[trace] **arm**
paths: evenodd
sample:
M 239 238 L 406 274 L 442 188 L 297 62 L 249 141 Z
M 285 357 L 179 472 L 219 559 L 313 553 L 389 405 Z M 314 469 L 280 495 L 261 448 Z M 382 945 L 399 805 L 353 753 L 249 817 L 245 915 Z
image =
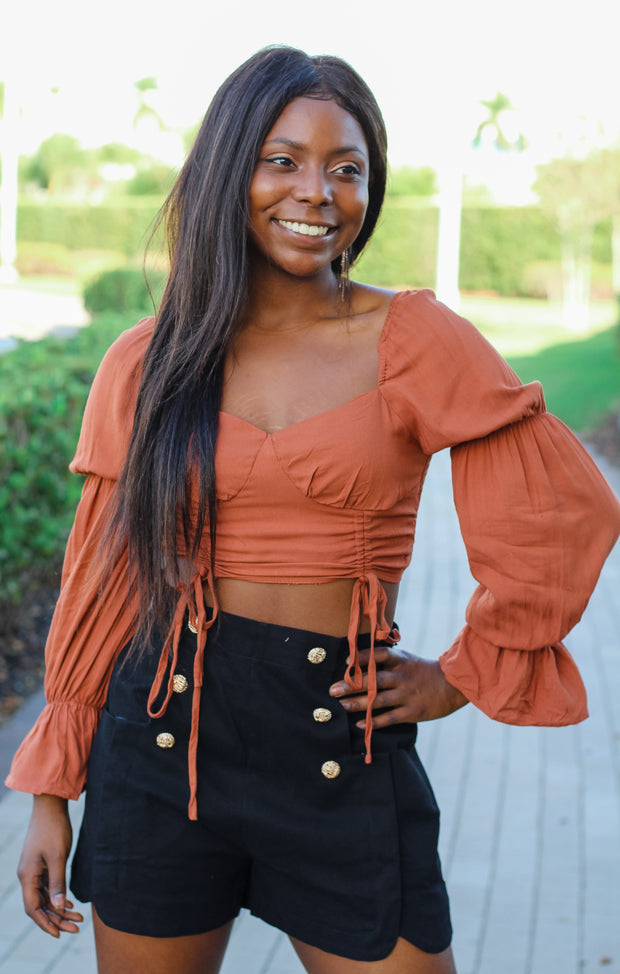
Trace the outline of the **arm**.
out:
M 56 938 L 63 932 L 75 933 L 79 931 L 78 923 L 83 922 L 83 916 L 72 910 L 73 903 L 66 897 L 65 869 L 72 842 L 72 831 L 67 809 L 67 800 L 50 795 L 34 796 L 32 813 L 18 868 L 18 876 L 21 884 L 25 911 L 43 931 Z
M 88 757 L 115 659 L 132 632 L 131 609 L 127 597 L 127 572 L 126 555 L 115 565 L 104 592 L 100 592 L 99 554 L 101 542 L 108 524 L 108 507 L 116 482 L 92 475 L 86 481 L 67 549 L 63 571 L 63 583 L 47 641 L 45 690 L 48 703 L 32 729 L 16 753 L 6 785 L 17 790 L 77 799 L 84 787 Z
M 582 615 L 604 562 L 620 530 L 620 506 L 611 489 L 578 441 L 560 421 L 547 414 L 538 382 L 525 386 L 472 325 L 437 302 L 431 292 L 419 292 L 400 300 L 389 335 L 389 371 L 384 388 L 385 398 L 426 455 L 451 446 L 455 501 L 473 575 L 480 583 L 469 604 L 464 629 L 436 664 L 410 657 L 404 663 L 398 650 L 388 650 L 383 661 L 383 689 L 374 706 L 394 706 L 396 712 L 374 718 L 376 728 L 403 719 L 425 719 L 451 712 L 468 699 L 493 718 L 511 723 L 556 725 L 581 721 L 587 714 L 585 690 L 574 661 L 561 641 Z M 364 697 L 355 702 L 349 709 L 363 709 Z

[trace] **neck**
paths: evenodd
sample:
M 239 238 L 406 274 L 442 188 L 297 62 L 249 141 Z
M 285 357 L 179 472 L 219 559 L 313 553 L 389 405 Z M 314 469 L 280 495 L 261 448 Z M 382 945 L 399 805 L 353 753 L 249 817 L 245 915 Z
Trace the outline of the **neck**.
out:
M 253 325 L 271 330 L 290 329 L 293 321 L 298 328 L 322 318 L 338 317 L 343 313 L 344 305 L 338 289 L 338 282 L 330 267 L 326 267 L 322 273 L 312 278 L 297 278 L 271 270 L 264 274 L 262 267 L 260 273 L 252 273 L 250 279 L 248 314 L 249 319 Z

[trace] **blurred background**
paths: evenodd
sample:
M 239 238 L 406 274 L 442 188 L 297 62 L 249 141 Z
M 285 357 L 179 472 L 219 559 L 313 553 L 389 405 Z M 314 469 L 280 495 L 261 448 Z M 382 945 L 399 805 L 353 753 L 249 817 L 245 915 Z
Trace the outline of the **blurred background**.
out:
M 607 0 L 593 0 L 585 7 L 555 0 L 524 0 L 515 8 L 484 0 L 442 0 L 422 5 L 406 0 L 338 5 L 321 0 L 303 5 L 246 2 L 165 4 L 110 0 L 104 5 L 34 0 L 3 11 L 0 38 L 0 659 L 0 720 L 10 713 L 41 679 L 40 644 L 56 589 L 63 548 L 81 484 L 67 473 L 88 388 L 100 358 L 117 335 L 153 308 L 143 276 L 144 250 L 156 215 L 218 84 L 242 61 L 265 43 L 289 43 L 313 53 L 335 53 L 349 60 L 374 90 L 389 128 L 391 177 L 384 212 L 375 236 L 353 275 L 368 282 L 395 288 L 429 286 L 478 325 L 525 380 L 542 379 L 550 409 L 614 458 L 619 453 L 620 133 L 617 66 L 618 8 Z M 165 279 L 166 260 L 156 238 L 145 265 L 155 302 Z

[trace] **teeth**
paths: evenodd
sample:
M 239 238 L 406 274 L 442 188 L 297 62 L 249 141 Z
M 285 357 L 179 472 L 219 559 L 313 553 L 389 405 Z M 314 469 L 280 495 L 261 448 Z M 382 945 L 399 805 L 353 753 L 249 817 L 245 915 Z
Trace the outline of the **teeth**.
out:
M 313 236 L 325 236 L 331 228 L 327 226 L 321 226 L 311 225 L 283 220 L 278 220 L 277 222 L 284 227 L 297 233 Z

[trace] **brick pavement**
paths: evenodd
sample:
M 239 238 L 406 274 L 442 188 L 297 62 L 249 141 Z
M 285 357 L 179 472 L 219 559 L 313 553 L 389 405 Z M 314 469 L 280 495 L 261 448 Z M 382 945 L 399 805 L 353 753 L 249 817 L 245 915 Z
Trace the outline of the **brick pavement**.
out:
M 591 719 L 574 728 L 515 728 L 495 723 L 470 706 L 445 720 L 420 727 L 419 749 L 433 783 L 442 812 L 441 856 L 451 896 L 455 934 L 454 947 L 459 974 L 579 974 L 597 971 L 620 974 L 620 601 L 620 549 L 618 545 L 606 566 L 586 616 L 567 641 L 582 670 L 590 696 Z M 451 500 L 448 459 L 443 453 L 433 460 L 421 507 L 415 560 L 403 583 L 398 616 L 406 647 L 435 658 L 460 628 L 463 610 L 472 586 Z M 11 974 L 96 974 L 90 931 L 55 943 L 29 924 L 22 912 L 14 870 L 29 811 L 30 797 L 12 793 L 0 803 L 0 972 Z M 302 969 L 285 936 L 244 913 L 235 928 L 222 974 L 298 974 Z M 600 462 L 616 491 L 620 493 L 620 472 Z M 0 756 L 10 732 L 0 732 Z

